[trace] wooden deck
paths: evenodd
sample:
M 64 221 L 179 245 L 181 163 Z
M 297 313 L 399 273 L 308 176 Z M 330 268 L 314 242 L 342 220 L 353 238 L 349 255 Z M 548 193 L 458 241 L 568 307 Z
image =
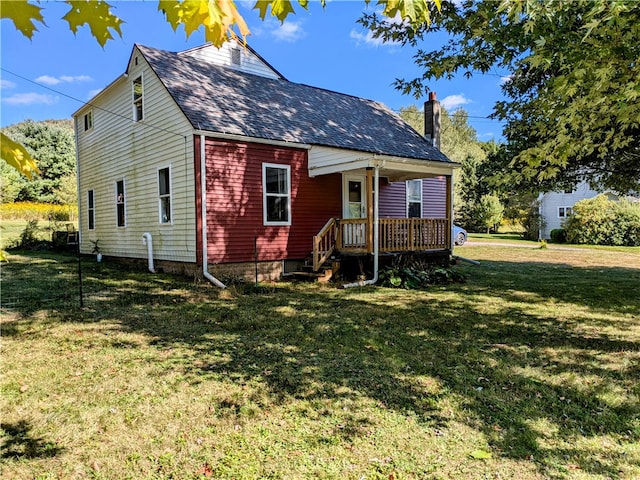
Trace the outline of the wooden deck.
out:
M 385 218 L 379 220 L 379 253 L 404 252 L 417 252 L 449 249 L 451 242 L 451 233 L 449 229 L 449 220 L 445 218 Z M 318 270 L 323 263 L 327 261 L 334 252 L 346 254 L 368 254 L 373 253 L 373 226 L 367 218 L 357 219 L 347 219 L 331 218 L 314 238 L 313 245 L 313 264 L 314 270 Z

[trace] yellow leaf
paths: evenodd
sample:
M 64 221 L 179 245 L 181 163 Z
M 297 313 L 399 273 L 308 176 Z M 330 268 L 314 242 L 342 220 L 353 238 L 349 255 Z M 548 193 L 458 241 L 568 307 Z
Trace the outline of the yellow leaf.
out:
M 0 132 L 1 156 L 6 162 L 28 178 L 31 179 L 33 175 L 39 173 L 39 171 L 36 164 L 27 151 L 24 146 L 14 141 L 4 134 Z
M 175 31 L 180 25 L 184 26 L 187 38 L 201 27 L 204 27 L 206 40 L 219 47 L 231 37 L 237 37 L 233 27 L 238 26 L 239 32 L 243 39 L 250 34 L 249 28 L 237 9 L 233 0 L 160 0 L 158 10 L 164 13 L 167 20 Z
M 46 25 L 43 17 L 41 13 L 42 8 L 38 6 L 29 3 L 28 0 L 14 0 L 16 1 L 3 2 L 0 11 L 0 18 L 6 18 L 12 20 L 17 30 L 30 39 L 32 39 L 34 32 L 38 30 L 34 23 L 36 21 Z
M 107 41 L 113 38 L 110 29 L 114 30 L 122 37 L 121 25 L 123 21 L 111 12 L 111 5 L 103 0 L 94 1 L 84 0 L 66 0 L 71 7 L 63 19 L 67 21 L 71 30 L 75 34 L 80 26 L 87 25 L 90 27 L 91 33 L 103 48 Z

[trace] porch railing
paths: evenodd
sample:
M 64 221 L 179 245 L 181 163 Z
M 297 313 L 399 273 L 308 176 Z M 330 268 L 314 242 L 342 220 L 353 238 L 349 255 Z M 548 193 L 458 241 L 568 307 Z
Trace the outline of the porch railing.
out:
M 394 252 L 412 252 L 434 250 L 445 250 L 450 248 L 451 234 L 449 230 L 449 221 L 445 218 L 385 218 L 379 220 L 379 252 L 383 253 Z M 323 263 L 327 261 L 334 251 L 345 253 L 373 253 L 373 246 L 370 240 L 368 223 L 366 218 L 358 219 L 343 219 L 331 218 L 313 240 L 313 268 L 317 271 Z

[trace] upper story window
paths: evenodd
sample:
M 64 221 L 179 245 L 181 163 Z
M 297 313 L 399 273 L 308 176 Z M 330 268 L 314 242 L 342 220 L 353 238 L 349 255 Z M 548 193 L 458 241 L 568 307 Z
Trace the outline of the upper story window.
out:
M 158 171 L 159 193 L 159 222 L 162 224 L 168 224 L 172 223 L 171 200 L 171 172 L 169 167 L 163 168 Z
M 291 200 L 290 193 L 291 189 L 290 180 L 290 166 L 286 165 L 268 164 L 263 164 L 263 217 L 265 225 L 291 225 Z
M 93 128 L 93 119 L 92 110 L 90 110 L 83 116 L 84 126 L 84 131 L 87 131 Z
M 572 214 L 572 207 L 558 207 L 558 218 L 566 218 Z
M 230 51 L 231 61 L 231 65 L 237 66 L 241 66 L 242 52 L 240 48 L 231 48 Z
M 140 76 L 133 81 L 133 90 L 132 94 L 133 108 L 133 120 L 136 122 L 143 120 L 143 85 L 142 76 Z
M 117 227 L 126 227 L 126 208 L 125 189 L 124 180 L 120 180 L 116 182 L 116 207 Z
M 88 230 L 95 230 L 95 194 L 94 190 L 87 190 L 87 208 Z
M 409 180 L 406 182 L 407 204 L 407 218 L 422 218 L 422 180 L 418 179 L 419 180 Z

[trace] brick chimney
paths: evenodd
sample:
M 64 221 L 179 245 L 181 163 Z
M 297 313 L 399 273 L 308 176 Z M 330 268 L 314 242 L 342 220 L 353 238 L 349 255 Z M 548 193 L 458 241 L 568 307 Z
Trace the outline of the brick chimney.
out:
M 431 140 L 433 144 L 439 151 L 441 147 L 441 111 L 440 102 L 436 100 L 436 92 L 429 92 L 429 100 L 424 105 L 424 118 L 425 130 L 424 134 L 426 138 Z

